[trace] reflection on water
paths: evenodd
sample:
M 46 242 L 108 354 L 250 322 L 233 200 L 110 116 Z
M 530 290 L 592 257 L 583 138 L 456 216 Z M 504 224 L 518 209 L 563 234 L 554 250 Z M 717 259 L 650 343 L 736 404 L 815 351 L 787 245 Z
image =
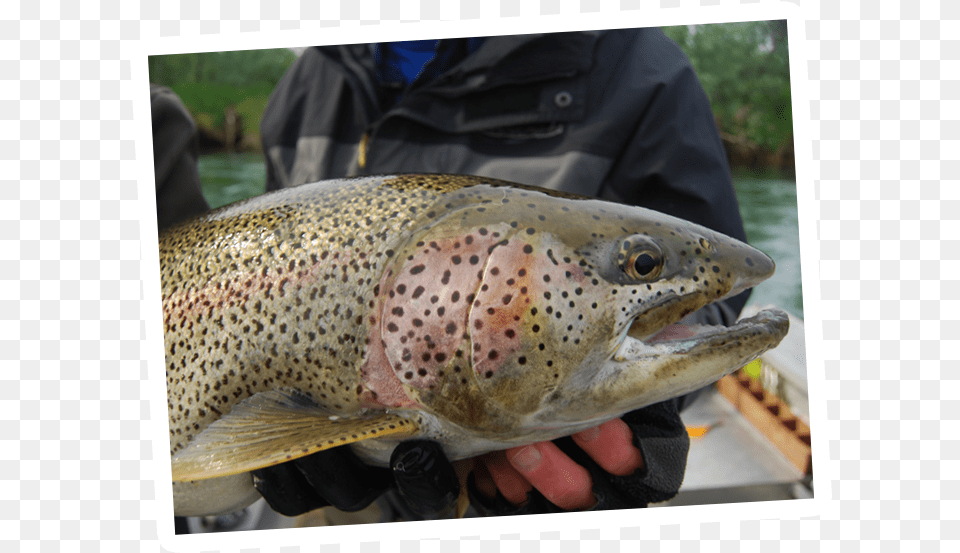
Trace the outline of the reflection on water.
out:
M 217 208 L 250 197 L 263 193 L 265 189 L 265 162 L 263 156 L 258 153 L 237 153 L 233 154 L 216 154 L 200 156 L 199 165 L 199 171 L 203 192 L 211 208 Z
M 749 242 L 772 257 L 777 265 L 776 274 L 755 289 L 750 301 L 761 305 L 772 304 L 803 318 L 803 311 L 801 289 L 796 187 L 792 180 L 761 178 L 736 174 L 734 180 Z M 265 168 L 262 154 L 209 154 L 200 158 L 200 174 L 204 194 L 213 209 L 264 192 Z

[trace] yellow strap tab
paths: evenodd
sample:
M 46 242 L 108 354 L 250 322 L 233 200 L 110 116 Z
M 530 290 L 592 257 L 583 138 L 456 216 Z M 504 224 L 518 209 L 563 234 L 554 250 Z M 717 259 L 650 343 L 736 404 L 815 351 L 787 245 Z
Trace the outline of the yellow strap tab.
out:
M 369 134 L 365 132 L 362 136 L 358 145 L 358 165 L 360 169 L 364 169 L 366 165 L 366 160 L 367 148 L 369 140 Z

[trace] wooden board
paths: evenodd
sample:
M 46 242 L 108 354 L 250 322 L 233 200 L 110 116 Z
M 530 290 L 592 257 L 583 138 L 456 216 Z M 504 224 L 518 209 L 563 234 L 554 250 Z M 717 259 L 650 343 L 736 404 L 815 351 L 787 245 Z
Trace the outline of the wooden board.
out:
M 774 394 L 767 392 L 758 381 L 751 378 L 741 370 L 736 373 L 727 376 L 717 382 L 717 388 L 765 437 L 779 449 L 790 462 L 806 475 L 812 473 L 810 427 L 792 414 L 788 406 Z

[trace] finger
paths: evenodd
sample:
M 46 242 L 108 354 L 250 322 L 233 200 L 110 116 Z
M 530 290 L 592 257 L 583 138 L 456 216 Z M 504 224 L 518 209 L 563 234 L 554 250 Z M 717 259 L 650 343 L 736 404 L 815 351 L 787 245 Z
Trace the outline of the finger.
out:
M 533 487 L 508 461 L 503 451 L 498 451 L 483 456 L 482 461 L 493 481 L 496 489 L 500 491 L 504 498 L 514 505 L 520 505 L 527 501 L 527 493 L 531 491 Z
M 478 492 L 488 499 L 491 499 L 495 497 L 497 492 L 497 486 L 490 473 L 485 462 L 481 462 L 477 463 L 474 468 L 474 483 Z
M 572 435 L 574 442 L 582 449 L 602 468 L 607 472 L 614 475 L 623 476 L 631 474 L 643 466 L 643 460 L 640 450 L 633 445 L 633 435 L 629 427 L 620 419 L 614 419 L 598 426 Z
M 565 510 L 580 510 L 592 507 L 597 502 L 592 492 L 592 480 L 587 470 L 573 461 L 551 442 L 542 442 L 531 445 L 508 449 L 505 455 L 514 468 L 552 503 Z

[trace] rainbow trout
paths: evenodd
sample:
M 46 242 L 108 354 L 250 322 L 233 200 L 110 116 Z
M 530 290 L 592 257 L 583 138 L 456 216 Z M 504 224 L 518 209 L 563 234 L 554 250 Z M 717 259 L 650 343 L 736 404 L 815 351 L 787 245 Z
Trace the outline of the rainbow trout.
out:
M 697 327 L 678 339 L 651 338 L 696 309 L 754 286 L 774 272 L 774 262 L 754 248 L 710 230 L 654 211 L 481 178 L 445 175 L 406 175 L 325 181 L 271 193 L 219 209 L 163 232 L 159 242 L 175 513 L 190 516 L 226 513 L 256 500 L 250 471 L 348 443 L 365 462 L 387 467 L 391 450 L 401 440 L 417 437 L 438 441 L 452 460 L 572 434 L 647 405 L 695 390 L 746 364 L 781 341 L 789 324 L 785 313 L 770 309 L 730 327 Z

